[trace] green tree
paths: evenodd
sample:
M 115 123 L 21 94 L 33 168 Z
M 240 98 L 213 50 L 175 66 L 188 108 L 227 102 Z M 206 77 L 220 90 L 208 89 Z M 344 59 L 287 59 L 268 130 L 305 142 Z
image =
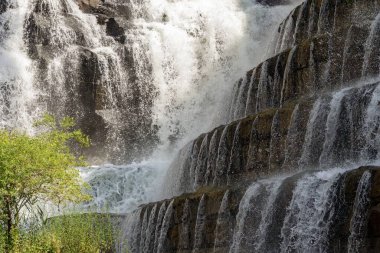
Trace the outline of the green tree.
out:
M 73 148 L 85 147 L 89 146 L 89 139 L 79 130 L 74 129 L 75 124 L 72 118 L 64 118 L 58 122 L 51 115 L 46 115 L 39 121 L 35 125 L 39 133 L 32 136 L 16 131 L 0 130 L 0 224 L 5 232 L 6 240 L 6 251 L 11 252 L 14 238 L 17 233 L 17 229 L 20 223 L 23 213 L 34 210 L 40 203 L 47 202 L 59 205 L 69 202 L 75 203 L 84 201 L 90 198 L 83 190 L 84 184 L 80 177 L 79 172 L 75 167 L 85 165 L 83 157 L 74 155 Z

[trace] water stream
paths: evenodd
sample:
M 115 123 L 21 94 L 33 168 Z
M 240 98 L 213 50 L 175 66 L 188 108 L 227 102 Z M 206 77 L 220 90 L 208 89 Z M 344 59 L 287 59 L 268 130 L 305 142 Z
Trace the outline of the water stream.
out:
M 225 99 L 229 97 L 231 85 L 247 69 L 266 58 L 266 49 L 276 27 L 297 1 L 292 1 L 292 5 L 285 5 L 270 7 L 249 0 L 197 1 L 132 1 L 128 3 L 117 1 L 107 1 L 129 11 L 128 24 L 121 37 L 110 37 L 106 26 L 100 24 L 95 15 L 84 13 L 75 0 L 38 0 L 32 1 L 8 0 L 5 4 L 5 12 L 0 15 L 0 52 L 1 56 L 0 89 L 1 127 L 22 129 L 33 133 L 32 122 L 44 112 L 50 112 L 57 116 L 70 115 L 77 119 L 81 128 L 93 138 L 94 147 L 89 154 L 92 165 L 101 164 L 83 173 L 84 178 L 89 181 L 93 188 L 95 199 L 89 206 L 109 207 L 116 212 L 131 210 L 140 203 L 156 198 L 147 193 L 157 179 L 165 173 L 163 167 L 173 159 L 173 153 L 186 142 L 217 124 L 224 123 Z M 125 182 L 132 182 L 136 178 L 142 178 L 136 189 L 126 189 L 121 185 Z M 127 161 L 135 163 L 120 166 L 102 165 L 112 163 L 123 164 Z M 89 77 L 85 68 L 92 68 L 93 76 Z M 86 97 L 89 92 L 96 92 L 95 98 Z
M 346 77 L 355 27 L 351 26 L 345 34 L 338 89 L 329 89 L 332 84 L 327 85 L 332 62 L 333 39 L 328 38 L 326 60 L 323 66 L 316 66 L 317 42 L 312 42 L 305 62 L 313 67 L 310 72 L 312 87 L 325 82 L 328 89 L 311 93 L 300 102 L 288 101 L 294 88 L 291 80 L 302 49 L 297 40 L 303 30 L 320 34 L 331 24 L 336 29 L 338 1 L 322 1 L 316 14 L 317 1 L 309 1 L 291 11 L 301 0 L 292 0 L 283 5 L 269 6 L 254 0 L 158 0 L 138 1 L 105 0 L 101 4 L 126 11 L 117 18 L 109 18 L 80 8 L 75 0 L 8 0 L 0 4 L 0 129 L 18 129 L 33 134 L 33 121 L 47 111 L 58 117 L 65 115 L 74 117 L 81 128 L 93 138 L 94 147 L 87 152 L 91 167 L 79 169 L 84 180 L 90 184 L 94 199 L 81 207 L 99 212 L 130 213 L 125 219 L 126 235 L 130 252 L 168 252 L 168 240 L 173 224 L 178 225 L 178 244 L 189 252 L 199 252 L 207 246 L 215 252 L 326 252 L 340 250 L 356 252 L 362 247 L 362 237 L 366 227 L 366 213 L 372 173 L 365 171 L 356 185 L 352 208 L 347 205 L 342 194 L 349 171 L 361 165 L 378 163 L 380 152 L 380 86 L 378 78 L 370 78 L 379 73 L 377 44 L 380 15 L 372 21 L 364 47 L 360 82 L 347 82 Z M 157 201 L 204 187 L 221 190 L 226 185 L 231 186 L 239 173 L 252 173 L 253 166 L 257 169 L 256 182 L 242 180 L 243 195 L 237 200 L 234 191 L 226 190 L 217 208 L 215 229 L 209 232 L 209 205 L 213 200 L 203 193 L 199 199 L 186 199 L 180 211 L 176 209 L 177 200 L 166 200 L 138 208 L 142 204 Z M 352 212 L 348 234 L 338 239 L 335 230 L 345 225 L 343 219 Z M 280 51 L 284 54 L 263 63 L 256 69 L 245 72 Z M 238 210 L 233 214 L 229 205 L 233 199 Z M 306 24 L 302 23 L 304 15 L 309 15 Z M 322 78 L 318 67 L 326 71 Z M 210 234 L 215 235 L 215 241 L 209 241 Z M 332 18 L 330 8 L 335 9 Z M 123 240 L 120 250 L 126 246 Z M 251 115 L 265 111 L 258 116 Z M 264 178 L 267 171 L 270 177 Z

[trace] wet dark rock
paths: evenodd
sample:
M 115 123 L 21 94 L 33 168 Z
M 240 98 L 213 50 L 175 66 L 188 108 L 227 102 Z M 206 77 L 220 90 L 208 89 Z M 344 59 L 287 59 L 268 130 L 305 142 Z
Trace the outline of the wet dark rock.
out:
M 248 186 L 242 185 L 238 187 L 226 188 L 218 188 L 206 187 L 192 193 L 173 198 L 173 204 L 174 216 L 168 231 L 166 252 L 178 252 L 182 253 L 193 252 L 229 252 L 232 240 L 220 241 L 220 235 L 225 235 L 227 240 L 230 229 L 236 225 L 236 216 L 239 210 L 239 204 Z M 339 212 L 326 213 L 326 215 L 331 215 L 330 222 L 332 222 L 329 233 L 329 245 L 323 245 L 328 247 L 329 252 L 347 252 L 347 241 L 350 234 L 350 226 L 357 187 L 362 175 L 365 171 L 369 171 L 373 174 L 374 180 L 372 188 L 372 192 L 378 192 L 378 187 L 377 180 L 380 168 L 371 166 L 367 166 L 352 170 L 344 174 L 336 184 L 336 194 L 333 200 L 337 202 L 330 206 Z M 280 247 L 281 239 L 281 230 L 290 200 L 292 199 L 294 189 L 297 182 L 301 177 L 305 176 L 308 172 L 303 172 L 284 179 L 278 191 L 273 207 L 274 215 L 267 228 L 268 234 L 264 244 L 261 249 L 264 252 L 274 252 Z M 376 252 L 380 234 L 379 228 L 380 216 L 379 203 L 374 200 L 375 195 L 370 195 L 373 202 L 369 216 L 368 231 L 369 245 L 376 245 L 363 252 Z M 196 230 L 196 224 L 199 203 L 204 195 L 205 200 L 204 217 L 205 226 L 203 242 L 194 249 L 194 242 Z M 147 210 L 151 210 L 154 205 L 160 205 L 169 200 L 165 200 L 160 202 L 145 205 L 140 208 L 140 213 L 144 213 Z M 229 196 L 223 213 L 219 213 L 222 201 L 227 189 Z M 190 229 L 186 233 L 186 237 L 181 236 L 184 228 Z M 251 248 L 245 249 L 241 248 L 242 252 L 250 252 Z M 133 237 L 133 233 L 128 235 L 136 239 L 138 236 Z M 247 219 L 252 219 L 255 217 L 247 217 Z M 258 202 L 252 204 L 260 205 Z M 246 240 L 251 239 L 247 237 Z
M 179 175 L 174 194 L 188 193 L 172 199 L 173 213 L 167 216 L 167 235 L 163 237 L 162 246 L 166 252 L 190 253 L 196 248 L 195 252 L 228 252 L 231 241 L 231 229 L 235 224 L 240 201 L 248 185 L 257 180 L 296 170 L 302 151 L 310 110 L 317 97 L 321 95 L 326 100 L 331 99 L 331 92 L 346 86 L 361 78 L 366 41 L 373 21 L 380 10 L 380 2 L 376 0 L 339 1 L 331 0 L 307 0 L 293 11 L 278 29 L 276 45 L 271 57 L 246 73 L 245 84 L 242 79 L 235 84 L 241 95 L 240 104 L 232 104 L 228 123 L 200 136 L 193 141 Z M 126 76 L 130 96 L 124 99 L 117 91 L 117 105 L 125 124 L 118 129 L 122 140 L 120 157 L 124 159 L 116 162 L 124 162 L 143 155 L 143 147 L 155 146 L 157 130 L 150 115 L 154 96 L 157 92 L 150 82 L 140 84 L 134 69 L 136 57 L 125 44 L 126 40 L 125 33 L 132 15 L 127 1 L 122 4 L 113 4 L 98 0 L 77 0 L 82 11 L 95 16 L 107 35 L 115 40 L 125 68 L 132 71 Z M 108 88 L 118 91 L 115 83 L 107 84 L 102 80 L 102 73 L 98 56 L 86 46 L 85 40 L 77 20 L 64 12 L 64 23 L 75 32 L 78 82 L 70 91 L 65 111 L 61 110 L 62 105 L 56 103 L 59 99 L 52 90 L 46 89 L 53 94 L 49 106 L 53 111 L 78 118 L 80 128 L 91 137 L 94 147 L 88 154 L 100 157 L 104 152 L 110 125 L 97 112 L 110 109 L 106 94 Z M 380 173 L 377 167 L 364 167 L 346 173 L 338 183 L 336 205 L 341 209 L 331 218 L 335 227 L 330 231 L 328 248 L 333 252 L 347 251 L 347 242 L 358 183 L 364 171 L 371 171 L 373 177 L 370 195 L 371 206 L 368 212 L 368 232 L 366 236 L 368 252 L 380 252 Z M 48 7 L 36 4 L 36 8 L 25 24 L 26 28 L 25 39 L 30 57 L 35 61 L 40 70 L 37 76 L 39 80 L 46 80 L 47 64 L 56 52 L 51 40 Z M 347 159 L 358 154 L 360 140 L 348 138 L 360 128 L 360 110 L 349 116 L 348 106 L 363 107 L 368 98 L 363 95 L 363 101 L 342 100 L 345 105 L 338 116 L 342 123 L 337 124 L 337 131 L 341 138 L 333 143 L 331 150 L 332 156 L 336 161 Z M 269 224 L 266 251 L 280 247 L 280 229 L 299 174 L 283 182 L 274 204 L 276 218 Z M 158 214 L 150 215 L 155 204 L 159 207 L 170 202 L 166 200 L 142 206 L 131 242 L 136 242 L 133 249 L 144 247 L 142 228 L 147 228 L 147 217 L 152 216 L 158 223 Z M 318 167 L 325 136 L 323 130 L 316 129 L 323 134 L 313 147 L 311 167 Z M 202 240 L 195 243 L 197 215 L 202 196 L 205 202 L 203 218 Z M 376 48 L 371 52 L 368 73 L 378 75 L 380 64 L 380 51 Z M 219 227 L 217 221 L 221 203 L 227 189 L 231 193 Z M 258 0 L 262 5 L 271 5 L 287 4 L 287 0 Z M 299 113 L 294 129 L 290 131 L 292 116 L 298 104 Z M 7 1 L 0 1 L 0 14 L 8 8 Z M 72 88 L 72 79 L 68 78 L 65 85 Z M 65 69 L 70 69 L 70 60 L 64 63 Z M 46 82 L 42 81 L 41 87 L 49 88 Z M 162 19 L 167 22 L 168 16 L 163 13 Z M 379 41 L 377 34 L 374 39 L 375 43 Z M 216 139 L 212 145 L 211 140 L 214 135 Z M 320 119 L 326 121 L 327 114 Z M 216 234 L 220 237 L 216 243 Z M 156 236 L 161 231 L 154 231 Z
M 184 195 L 174 199 L 173 206 L 174 213 L 173 216 L 173 220 L 168 230 L 167 243 L 165 247 L 166 251 L 164 252 L 191 252 L 194 248 L 194 243 L 196 231 L 195 230 L 199 204 L 203 196 L 205 196 L 203 234 L 202 243 L 197 245 L 198 249 L 195 252 L 213 252 L 215 237 L 215 231 L 217 224 L 218 214 L 221 202 L 225 193 L 223 189 L 204 188 L 195 193 Z M 224 224 L 234 224 L 235 217 L 238 211 L 238 204 L 245 190 L 244 189 L 234 189 L 230 191 L 230 195 L 226 211 L 231 215 L 223 217 L 230 220 L 229 221 L 225 220 Z M 152 203 L 141 207 L 142 213 L 146 210 L 150 210 L 156 203 Z M 185 228 L 189 228 L 188 234 L 189 238 L 182 236 Z M 228 244 L 224 246 L 228 249 Z M 160 206 L 162 202 L 157 203 Z M 182 241 L 184 239 L 187 241 Z
M 229 248 L 229 228 L 235 221 L 230 218 L 237 214 L 240 199 L 248 185 L 257 180 L 284 173 L 293 173 L 297 169 L 307 169 L 298 167 L 303 152 L 305 137 L 311 110 L 317 98 L 321 99 L 323 113 L 319 113 L 315 120 L 324 122 L 322 128 L 318 123 L 312 137 L 310 160 L 307 168 L 320 168 L 324 160 L 319 161 L 327 135 L 325 126 L 330 108 L 331 95 L 333 91 L 352 86 L 357 81 L 361 79 L 365 48 L 372 24 L 379 12 L 380 2 L 376 0 L 339 1 L 331 0 L 307 0 L 293 11 L 278 29 L 278 39 L 272 57 L 247 72 L 245 79 L 241 79 L 234 84 L 236 93 L 240 98 L 235 97 L 230 109 L 228 123 L 198 137 L 190 145 L 190 151 L 181 167 L 172 167 L 171 171 L 180 170 L 178 181 L 184 183 L 177 189 L 173 190 L 174 194 L 188 193 L 174 198 L 175 220 L 169 232 L 170 252 L 228 252 Z M 363 234 L 364 247 L 361 252 L 378 252 L 380 248 L 380 175 L 378 167 L 366 166 L 343 173 L 334 185 L 332 201 L 324 217 L 332 223 L 327 232 L 328 242 L 324 245 L 329 252 L 347 252 L 359 182 L 366 171 L 372 172 L 372 181 L 369 197 L 368 221 L 365 225 L 367 232 Z M 369 102 L 369 95 L 380 84 L 375 81 L 361 84 L 362 90 L 353 88 L 342 99 L 337 116 L 336 130 L 338 138 L 331 143 L 331 149 L 327 155 L 336 164 L 340 165 L 345 161 L 359 161 L 362 144 L 358 133 L 362 126 L 363 120 L 361 116 Z M 281 229 L 297 180 L 309 171 L 285 179 L 274 202 L 275 219 L 270 222 L 263 252 L 275 252 L 280 246 Z M 193 251 L 197 209 L 203 194 L 206 199 L 206 223 L 208 227 L 201 244 Z M 221 223 L 225 228 L 216 225 L 218 206 L 221 202 L 226 189 L 231 191 L 231 197 Z M 380 67 L 379 49 L 374 48 L 370 54 L 368 74 L 378 74 Z M 283 4 L 287 1 L 268 1 L 263 0 L 259 3 L 266 5 Z M 226 240 L 220 238 L 216 239 L 216 235 L 224 235 Z M 213 137 L 218 139 L 212 144 L 210 140 Z M 182 234 L 184 227 L 191 230 Z M 373 41 L 380 40 L 376 34 Z M 183 210 L 188 210 L 184 218 Z M 182 238 L 186 238 L 186 242 L 181 242 Z M 149 208 L 150 204 L 141 208 Z
M 75 0 L 77 1 L 80 8 L 85 11 L 88 10 L 90 10 L 98 8 L 101 2 L 104 2 L 104 0 Z
M 280 5 L 289 4 L 289 0 L 258 0 L 257 2 L 264 5 L 273 6 Z
M 123 163 L 141 158 L 150 153 L 157 141 L 157 127 L 153 125 L 151 109 L 153 105 L 153 98 L 157 94 L 152 82 L 142 83 L 137 76 L 135 66 L 136 60 L 131 48 L 124 44 L 126 39 L 125 30 L 128 26 L 128 20 L 131 16 L 129 3 L 116 4 L 98 0 L 78 0 L 79 8 L 88 15 L 92 15 L 96 17 L 101 29 L 105 31 L 107 36 L 115 40 L 115 49 L 120 59 L 120 67 L 128 73 L 126 82 L 130 91 L 126 98 L 121 95 L 119 84 L 113 76 L 105 78 L 102 68 L 116 63 L 110 62 L 112 57 L 92 50 L 86 30 L 78 18 L 68 13 L 68 9 L 64 5 L 60 17 L 68 31 L 74 33 L 66 38 L 74 40 L 67 43 L 54 35 L 51 25 L 55 22 L 50 13 L 50 7 L 39 0 L 36 0 L 33 4 L 34 11 L 29 15 L 25 24 L 25 39 L 29 56 L 34 60 L 38 70 L 36 76 L 43 91 L 47 93 L 52 93 L 51 99 L 47 102 L 52 113 L 58 116 L 69 115 L 77 119 L 81 128 L 93 141 L 93 145 L 89 152 L 89 157 L 98 157 L 101 162 L 107 160 L 116 163 Z M 65 90 L 69 93 L 64 106 L 56 103 L 62 99 L 52 92 L 51 82 L 47 78 L 56 78 L 47 76 L 51 61 L 59 56 L 64 58 L 59 60 L 64 65 L 63 71 Z M 113 144 L 111 138 L 115 138 L 116 134 L 111 134 L 113 123 L 100 116 L 99 112 L 111 109 L 121 112 L 117 119 L 124 122 L 117 127 L 118 147 Z M 112 90 L 115 101 L 107 101 L 107 95 Z M 104 56 L 110 58 L 105 60 Z M 0 2 L 2 7 L 4 2 Z M 146 75 L 150 75 L 149 70 Z
M 371 237 L 380 238 L 380 228 L 379 223 L 380 225 L 380 205 L 378 204 L 370 210 L 369 219 L 369 234 Z
M 248 96 L 247 103 L 242 106 L 247 108 L 246 113 L 233 115 L 230 120 L 237 119 L 270 108 L 277 107 L 298 98 L 312 94 L 334 90 L 361 78 L 366 42 L 370 33 L 371 26 L 379 12 L 379 4 L 377 0 L 366 1 L 362 0 L 356 2 L 355 6 L 351 1 L 324 1 L 308 0 L 296 8 L 280 26 L 278 30 L 277 39 L 274 43 L 276 49 L 272 52 L 274 56 L 247 72 L 247 77 L 256 72 L 256 76 L 253 80 L 251 92 Z M 375 46 L 371 53 L 367 73 L 370 76 L 378 74 L 380 67 L 380 52 Z M 261 79 L 273 80 L 266 90 L 257 89 Z M 373 44 L 378 41 L 378 35 L 374 35 Z M 267 71 L 262 72 L 263 65 L 267 65 Z M 239 106 L 234 104 L 230 107 L 235 108 Z M 267 75 L 262 78 L 261 73 L 265 73 Z
M 0 2 L 0 14 L 4 13 L 7 9 L 8 5 L 8 2 L 5 0 L 4 0 Z
M 125 41 L 126 40 L 124 28 L 121 27 L 114 18 L 111 18 L 106 21 L 106 31 L 107 35 L 114 37 L 117 41 L 123 44 Z
M 368 212 L 368 234 L 367 232 L 368 241 L 367 246 L 368 252 L 380 252 L 380 168 L 373 168 L 372 184 L 371 191 L 369 196 L 371 201 L 371 207 Z

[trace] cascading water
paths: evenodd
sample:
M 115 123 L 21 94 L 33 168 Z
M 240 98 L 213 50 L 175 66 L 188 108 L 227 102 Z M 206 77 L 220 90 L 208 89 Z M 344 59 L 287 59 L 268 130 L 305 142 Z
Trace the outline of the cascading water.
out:
M 154 189 L 158 188 L 162 171 L 165 169 L 166 163 L 161 165 L 157 162 L 153 163 L 145 162 L 137 164 L 133 164 L 121 166 L 111 165 L 93 166 L 89 168 L 81 168 L 81 174 L 82 178 L 91 185 L 92 190 L 91 193 L 94 199 L 90 202 L 83 205 L 86 209 L 104 212 L 105 211 L 110 211 L 118 213 L 123 213 L 127 210 L 132 210 L 142 203 L 146 203 L 153 198 L 159 198 L 160 196 L 154 195 Z
M 244 70 L 263 59 L 265 55 L 256 51 L 265 47 L 269 40 L 274 27 L 280 19 L 277 15 L 281 16 L 284 10 L 288 10 L 289 6 L 268 7 L 258 4 L 254 1 L 244 1 L 225 0 L 221 1 L 193 1 L 189 2 L 179 1 L 172 2 L 164 1 L 148 2 L 141 6 L 145 14 L 136 19 L 136 30 L 127 31 L 127 35 L 135 37 L 139 30 L 138 41 L 142 44 L 149 43 L 153 73 L 153 78 L 159 90 L 159 95 L 155 103 L 153 112 L 157 125 L 162 126 L 159 131 L 159 135 L 164 142 L 171 136 L 181 137 L 181 145 L 202 132 L 217 124 L 224 123 L 223 109 L 226 108 L 225 99 L 230 90 L 231 84 L 241 76 Z
M 82 177 L 91 185 L 94 200 L 85 204 L 84 209 L 122 213 L 133 210 L 143 203 L 187 192 L 203 191 L 196 196 L 189 194 L 170 200 L 146 205 L 128 215 L 123 226 L 127 240 L 120 243 L 121 252 L 127 243 L 130 252 L 166 252 L 177 245 L 187 252 L 201 252 L 207 246 L 214 252 L 292 252 L 302 251 L 323 252 L 360 251 L 365 233 L 371 186 L 373 171 L 358 170 L 350 174 L 355 164 L 366 165 L 378 162 L 380 151 L 379 114 L 380 86 L 377 79 L 367 78 L 378 73 L 379 51 L 375 46 L 378 41 L 379 16 L 362 23 L 368 26 L 365 43 L 360 47 L 355 36 L 357 25 L 340 26 L 341 1 L 307 1 L 292 12 L 280 26 L 274 44 L 268 45 L 277 26 L 298 0 L 287 5 L 269 6 L 250 0 L 171 1 L 167 0 L 135 1 L 107 0 L 83 8 L 84 1 L 68 0 L 35 0 L 27 2 L 10 0 L 0 3 L 0 128 L 20 128 L 32 133 L 32 121 L 46 110 L 57 116 L 67 115 L 75 117 L 83 130 L 93 138 L 94 146 L 88 153 L 94 164 L 108 162 L 131 163 L 127 165 L 103 165 L 80 169 Z M 353 49 L 360 48 L 357 59 L 363 60 L 360 72 L 362 81 L 353 84 L 350 79 Z M 342 32 L 342 48 L 337 51 L 333 35 L 324 33 L 332 25 L 332 32 Z M 271 55 L 270 50 L 277 54 L 246 74 L 242 73 Z M 221 123 L 227 123 L 185 145 L 191 139 Z M 215 205 L 214 191 L 223 192 L 219 207 Z M 308 35 L 310 48 L 300 43 L 304 34 Z M 184 146 L 167 171 L 175 150 Z M 336 233 L 342 227 L 349 228 L 346 234 Z M 171 188 L 162 195 L 157 188 Z M 336 74 L 337 84 L 328 82 Z M 215 234 L 215 241 L 209 240 Z
M 359 182 L 358 189 L 355 197 L 353 218 L 352 218 L 350 226 L 350 231 L 351 233 L 348 239 L 348 248 L 349 252 L 356 252 L 360 251 L 363 247 L 363 238 L 366 234 L 367 218 L 367 213 L 368 207 L 370 203 L 368 196 L 371 185 L 371 173 L 367 171 L 368 172 L 364 172 Z
M 280 185 L 276 179 L 272 181 L 259 182 L 250 186 L 241 200 L 239 208 L 239 212 L 236 217 L 236 225 L 232 245 L 230 249 L 230 253 L 237 252 L 250 252 L 251 249 L 257 250 L 263 244 L 262 240 L 264 237 L 268 227 L 267 227 L 269 220 L 273 214 L 271 208 L 278 192 Z
M 291 1 L 292 4 L 269 7 L 253 1 L 239 0 L 209 1 L 133 1 L 126 3 L 119 1 L 105 1 L 98 13 L 97 5 L 87 9 L 74 0 L 36 0 L 27 2 L 12 0 L 5 4 L 5 12 L 1 14 L 1 48 L 3 57 L 1 78 L 2 92 L 0 102 L 2 127 L 15 127 L 32 130 L 32 121 L 46 111 L 58 116 L 69 115 L 77 119 L 79 126 L 92 138 L 94 147 L 88 151 L 92 163 L 136 161 L 147 160 L 150 161 L 123 166 L 102 166 L 82 172 L 84 178 L 88 179 L 96 196 L 90 205 L 108 206 L 112 211 L 123 212 L 153 198 L 145 196 L 148 186 L 146 175 L 162 175 L 166 163 L 171 160 L 173 151 L 198 134 L 225 120 L 224 110 L 228 105 L 223 102 L 229 97 L 230 84 L 248 68 L 264 59 L 265 55 L 260 49 L 266 48 L 277 25 L 298 0 Z M 137 177 L 144 186 L 136 190 L 123 188 L 121 184 Z M 104 17 L 108 15 L 119 15 L 122 18 Z M 111 9 L 112 4 L 120 9 Z M 134 197 L 125 197 L 132 192 Z M 152 173 L 152 167 L 157 167 L 156 171 Z M 124 17 L 119 11 L 126 11 Z
M 362 252 L 371 251 L 377 238 L 374 233 L 377 229 L 379 173 L 378 166 L 380 149 L 379 142 L 379 86 L 378 51 L 375 44 L 378 39 L 378 3 L 371 3 L 376 8 L 358 21 L 350 17 L 342 21 L 342 13 L 349 10 L 351 15 L 358 17 L 357 6 L 370 9 L 368 1 L 345 2 L 332 0 L 315 1 L 308 0 L 292 12 L 278 29 L 274 52 L 279 53 L 246 73 L 231 89 L 230 107 L 226 109 L 228 123 L 199 136 L 181 150 L 167 177 L 165 187 L 174 195 L 186 194 L 173 198 L 175 213 L 172 227 L 168 231 L 166 246 L 168 251 L 189 252 Z M 149 211 L 150 206 L 146 205 L 141 208 Z
M 338 185 L 342 170 L 337 169 L 324 172 L 318 172 L 302 177 L 297 183 L 293 192 L 293 197 L 289 204 L 281 232 L 282 243 L 281 248 L 283 252 L 295 250 L 299 250 L 303 251 L 308 250 L 324 252 L 327 250 L 329 229 L 332 224 L 333 213 L 337 211 L 334 206 L 329 206 L 336 203 L 332 200 L 337 195 Z
M 33 85 L 33 70 L 32 63 L 27 54 L 23 37 L 24 32 L 23 27 L 24 17 L 28 10 L 28 3 L 25 1 L 11 0 L 13 1 L 6 1 L 1 3 L 0 20 L 0 128 L 16 128 L 32 132 L 33 116 L 37 110 L 35 103 L 38 93 Z
M 366 77 L 368 74 L 372 75 L 377 73 L 378 72 L 380 68 L 373 59 L 374 57 L 375 59 L 379 53 L 378 49 L 374 46 L 378 43 L 379 39 L 380 21 L 380 14 L 378 14 L 372 24 L 371 27 L 370 33 L 366 41 L 365 46 L 365 51 L 363 63 L 362 68 L 362 77 Z
M 234 238 L 229 252 L 303 252 L 307 250 L 314 252 L 329 252 L 333 246 L 334 226 L 340 226 L 341 222 L 339 217 L 345 209 L 344 197 L 340 195 L 345 183 L 347 169 L 334 168 L 326 171 L 315 171 L 277 178 L 270 181 L 259 181 L 252 184 L 247 190 L 240 203 L 239 212 L 236 217 L 236 226 L 234 232 Z M 363 233 L 363 225 L 366 221 L 366 215 L 362 215 L 368 204 L 367 195 L 370 188 L 369 180 L 371 176 L 371 172 L 365 172 L 357 187 L 357 192 L 353 209 L 354 214 L 351 222 L 350 235 L 347 239 L 349 252 L 358 252 L 352 247 L 357 247 L 358 240 L 357 235 Z M 340 253 L 347 246 L 341 245 Z

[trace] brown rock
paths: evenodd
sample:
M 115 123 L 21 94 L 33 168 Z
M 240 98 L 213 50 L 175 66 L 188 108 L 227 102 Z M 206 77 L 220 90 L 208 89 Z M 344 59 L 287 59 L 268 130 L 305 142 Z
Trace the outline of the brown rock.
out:
M 99 6 L 100 2 L 100 0 L 77 0 L 78 4 L 80 8 L 85 9 L 97 8 Z

